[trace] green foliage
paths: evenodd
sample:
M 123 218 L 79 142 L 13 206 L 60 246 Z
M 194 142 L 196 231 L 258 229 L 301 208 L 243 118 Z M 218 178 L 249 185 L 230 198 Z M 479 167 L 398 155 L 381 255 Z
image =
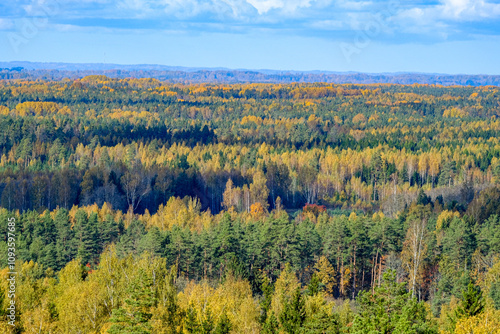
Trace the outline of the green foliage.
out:
M 311 279 L 307 288 L 307 294 L 311 296 L 314 296 L 318 294 L 322 289 L 321 282 L 317 274 L 315 273 L 314 273 L 311 278 Z
M 151 309 L 156 304 L 156 299 L 154 295 L 152 278 L 141 269 L 140 269 L 135 279 L 130 284 L 128 291 L 128 295 L 121 307 L 113 310 L 113 315 L 110 320 L 113 324 L 108 331 L 110 334 L 127 333 L 150 333 L 152 328 L 150 321 L 152 316 Z
M 78 80 L 50 81 L 5 81 L 0 83 L 0 206 L 0 246 L 1 252 L 8 253 L 7 218 L 16 217 L 16 257 L 24 268 L 19 277 L 20 316 L 26 332 L 52 332 L 78 324 L 98 333 L 113 314 L 110 332 L 224 333 L 245 327 L 231 313 L 217 309 L 181 306 L 177 294 L 191 281 L 203 281 L 213 288 L 234 278 L 250 281 L 255 305 L 260 304 L 260 325 L 264 333 L 330 333 L 343 332 L 425 333 L 434 330 L 423 303 L 411 298 L 400 283 L 415 256 L 411 251 L 411 223 L 424 222 L 423 247 L 411 279 L 414 293 L 430 305 L 435 316 L 465 289 L 469 281 L 469 271 L 485 274 L 500 251 L 500 171 L 498 110 L 499 88 L 487 87 L 376 85 L 294 84 L 176 85 L 149 79 L 112 79 L 101 75 Z M 481 300 L 471 292 L 458 309 L 466 316 L 480 310 Z M 318 306 L 325 289 L 325 299 L 345 300 L 339 317 Z M 162 262 L 151 273 L 140 254 L 144 251 Z M 138 259 L 147 278 L 139 283 L 131 263 Z M 488 293 L 496 307 L 500 307 L 498 283 L 493 283 Z M 395 269 L 397 280 L 390 274 L 381 282 L 381 272 L 386 269 Z M 449 209 L 447 220 L 437 222 L 443 208 Z M 285 267 L 288 281 L 275 284 Z M 294 288 L 309 283 L 304 295 Z M 113 249 L 118 257 L 109 256 L 105 249 Z M 235 210 L 222 213 L 223 204 Z M 347 307 L 357 297 L 358 307 Z M 41 322 L 43 329 L 27 328 Z M 315 308 L 303 303 L 315 299 Z
M 298 332 L 302 334 L 340 334 L 340 325 L 337 314 L 331 315 L 328 314 L 323 310 L 319 312 L 312 315 L 314 316 L 307 318 L 302 327 Z
M 220 317 L 216 327 L 213 333 L 216 334 L 229 334 L 231 330 L 232 326 L 230 321 L 225 312 L 220 316 Z
M 188 333 L 199 333 L 201 325 L 200 324 L 197 317 L 197 313 L 195 308 L 190 305 L 187 311 L 186 317 L 184 318 L 184 322 L 183 326 L 185 331 Z
M 299 288 L 297 288 L 294 293 L 292 297 L 288 302 L 286 299 L 282 313 L 278 316 L 282 327 L 286 333 L 293 334 L 299 333 L 299 331 L 303 324 L 306 318 L 305 303 L 304 299 L 301 292 Z
M 360 309 L 360 313 L 356 317 L 353 324 L 353 333 L 438 333 L 427 319 L 427 312 L 423 303 L 411 297 L 411 293 L 406 291 L 406 283 L 400 283 L 396 282 L 396 272 L 388 270 L 384 275 L 384 280 L 381 286 L 375 288 L 373 294 L 369 291 L 365 291 L 360 293 L 357 299 Z
M 466 288 L 463 292 L 460 304 L 457 308 L 455 312 L 455 316 L 458 320 L 463 317 L 472 317 L 477 315 L 484 311 L 485 305 L 482 292 L 479 286 L 475 285 L 471 280 Z
M 494 307 L 498 310 L 500 310 L 500 282 L 497 281 L 492 284 L 490 290 L 490 296 L 493 301 Z
M 263 323 L 262 332 L 264 334 L 275 334 L 279 333 L 279 324 L 274 312 L 271 312 L 271 313 L 267 318 L 264 324 Z

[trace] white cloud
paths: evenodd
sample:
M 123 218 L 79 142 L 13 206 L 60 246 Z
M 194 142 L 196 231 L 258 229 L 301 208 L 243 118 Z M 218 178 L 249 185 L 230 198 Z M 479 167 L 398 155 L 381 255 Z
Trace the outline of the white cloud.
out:
M 339 30 L 345 27 L 345 22 L 344 22 L 340 20 L 322 20 L 318 21 L 314 21 L 310 26 L 312 28 L 324 30 Z
M 496 18 L 500 16 L 500 4 L 491 3 L 483 0 L 442 0 L 442 5 L 438 6 L 440 13 L 443 18 L 470 21 L 474 21 L 483 19 Z
M 345 9 L 352 10 L 360 10 L 372 5 L 374 3 L 371 1 L 355 1 L 345 0 L 341 0 L 339 1 L 338 2 L 338 6 Z
M 403 32 L 418 35 L 426 35 L 445 40 L 450 36 L 459 36 L 469 33 L 460 26 L 465 22 L 481 22 L 500 18 L 500 4 L 490 2 L 483 0 L 440 0 L 440 3 L 432 6 L 418 7 L 411 8 L 400 11 L 392 18 L 392 22 Z
M 286 13 L 292 13 L 301 8 L 306 8 L 311 6 L 312 0 L 247 0 L 247 2 L 253 6 L 261 15 L 266 13 L 273 9 L 278 9 Z
M 4 19 L 0 18 L 0 30 L 4 30 L 13 28 L 14 26 L 14 24 L 12 20 L 8 19 Z
M 415 23 L 423 23 L 443 21 L 478 21 L 486 19 L 494 19 L 500 17 L 500 4 L 493 3 L 482 0 L 441 0 L 441 3 L 437 5 L 422 8 L 418 7 L 411 8 L 400 12 L 398 16 L 401 19 L 410 19 L 415 20 Z
M 283 1 L 279 0 L 247 0 L 247 2 L 255 8 L 259 13 L 260 14 L 264 14 L 268 12 L 269 10 L 277 8 L 282 8 L 283 6 Z

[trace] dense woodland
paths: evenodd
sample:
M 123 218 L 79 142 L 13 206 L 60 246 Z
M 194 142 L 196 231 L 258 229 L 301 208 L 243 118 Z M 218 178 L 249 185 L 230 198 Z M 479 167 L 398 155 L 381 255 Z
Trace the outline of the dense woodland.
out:
M 500 333 L 500 87 L 480 87 L 419 85 L 249 84 L 173 84 L 151 79 L 111 79 L 102 75 L 73 80 L 0 80 L 0 252 L 7 254 L 7 218 L 16 217 L 17 294 L 18 320 L 14 329 L 2 319 L 0 331 L 7 333 L 470 333 Z M 0 318 L 6 319 L 7 259 L 1 255 Z
M 430 74 L 416 73 L 374 74 L 351 72 L 294 71 L 252 70 L 235 70 L 219 68 L 201 68 L 177 67 L 158 65 L 134 65 L 100 64 L 46 63 L 18 62 L 0 62 L 0 79 L 49 80 L 60 80 L 65 78 L 80 79 L 86 76 L 103 74 L 111 78 L 152 78 L 173 83 L 222 83 L 226 84 L 245 83 L 273 83 L 277 84 L 306 83 L 318 82 L 340 84 L 346 83 L 369 84 L 418 84 L 459 85 L 478 86 L 491 85 L 500 86 L 500 75 Z

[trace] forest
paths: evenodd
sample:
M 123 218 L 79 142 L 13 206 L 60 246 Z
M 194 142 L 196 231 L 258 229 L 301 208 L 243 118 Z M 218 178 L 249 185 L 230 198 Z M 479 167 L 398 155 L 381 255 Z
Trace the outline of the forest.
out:
M 92 75 L 77 79 L 0 79 L 0 333 L 381 333 L 500 333 L 500 88 L 495 86 L 467 86 L 303 83 L 273 84 L 172 83 L 151 78 L 110 78 L 103 75 Z M 15 253 L 16 291 L 14 300 L 9 297 L 10 253 Z M 15 300 L 17 320 L 9 325 L 9 304 Z M 10 221 L 15 220 L 15 252 L 9 239 Z
M 431 74 L 415 73 L 374 74 L 353 72 L 292 71 L 260 70 L 236 70 L 220 68 L 201 68 L 154 65 L 87 64 L 61 63 L 43 63 L 18 61 L 14 62 L 0 62 L 0 79 L 49 80 L 59 80 L 67 78 L 80 79 L 86 76 L 97 75 L 105 75 L 111 78 L 152 78 L 171 83 L 215 83 L 224 84 L 247 83 L 269 83 L 282 84 L 319 82 L 341 84 L 345 83 L 362 84 L 424 84 L 484 86 L 489 85 L 500 86 L 500 75 Z

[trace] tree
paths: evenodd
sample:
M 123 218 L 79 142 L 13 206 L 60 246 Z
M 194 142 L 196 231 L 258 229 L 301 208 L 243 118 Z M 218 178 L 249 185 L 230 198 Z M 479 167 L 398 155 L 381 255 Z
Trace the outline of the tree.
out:
M 271 313 L 267 318 L 266 322 L 263 324 L 262 331 L 263 334 L 278 334 L 279 332 L 279 324 L 274 312 L 271 312 Z
M 311 278 L 311 279 L 307 288 L 307 293 L 309 296 L 313 296 L 318 295 L 321 291 L 322 290 L 320 278 L 319 280 L 317 273 L 314 273 Z
M 479 286 L 476 285 L 470 280 L 466 290 L 464 290 L 462 296 L 460 304 L 456 310 L 455 313 L 456 318 L 459 319 L 463 317 L 473 317 L 483 312 L 485 308 L 485 304 L 482 292 Z
M 185 332 L 194 334 L 198 334 L 200 332 L 199 327 L 200 329 L 200 324 L 197 318 L 197 313 L 195 308 L 191 305 L 188 308 L 186 316 L 184 319 L 183 327 L 184 327 Z
M 340 334 L 340 326 L 337 314 L 328 314 L 326 310 L 322 309 L 307 317 L 299 333 L 308 334 Z
M 153 328 L 155 332 L 165 334 L 174 334 L 179 332 L 179 328 L 182 328 L 182 321 L 186 314 L 185 313 L 180 306 L 178 300 L 177 289 L 175 285 L 175 281 L 177 270 L 173 265 L 165 276 L 162 283 L 161 281 L 158 285 L 158 304 L 154 311 L 152 319 L 153 323 Z
M 107 332 L 111 334 L 128 333 L 144 334 L 151 333 L 152 327 L 150 321 L 152 317 L 151 308 L 156 304 L 156 298 L 154 297 L 153 284 L 152 278 L 141 268 L 135 278 L 127 289 L 128 295 L 121 307 L 113 310 L 113 315 L 109 321 L 113 324 Z
M 214 334 L 229 334 L 232 328 L 231 322 L 227 316 L 226 312 L 224 312 L 220 317 L 214 330 Z
M 494 306 L 496 310 L 500 310 L 500 281 L 496 281 L 498 282 L 493 282 L 490 289 L 490 298 L 492 299 L 493 303 Z
M 212 312 L 209 306 L 207 306 L 204 311 L 204 315 L 200 325 L 200 334 L 210 334 L 213 332 L 214 328 L 214 319 L 212 313 Z
M 413 210 L 407 220 L 409 222 L 409 226 L 403 246 L 402 257 L 406 270 L 409 274 L 410 288 L 413 297 L 416 293 L 415 291 L 418 281 L 419 283 L 422 268 L 422 264 L 428 244 L 425 242 L 427 235 L 427 221 L 430 214 L 428 208 L 418 204 Z
M 324 256 L 321 256 L 317 263 L 315 265 L 315 269 L 319 271 L 314 274 L 325 287 L 328 295 L 333 296 L 333 290 L 335 286 L 336 282 L 335 275 L 335 270 L 328 259 Z
M 151 176 L 146 172 L 142 166 L 137 163 L 132 166 L 132 168 L 128 169 L 121 178 L 121 183 L 125 192 L 126 197 L 129 208 L 133 213 L 137 208 L 146 195 L 151 191 Z
M 400 334 L 407 333 L 438 333 L 432 323 L 427 320 L 427 312 L 423 302 L 419 302 L 406 291 L 406 283 L 396 283 L 396 271 L 388 270 L 383 277 L 383 282 L 380 287 L 375 287 L 373 295 L 371 291 L 363 291 L 358 295 L 357 300 L 360 306 L 360 312 L 355 319 L 352 328 L 352 333 L 396 333 Z
M 300 288 L 297 288 L 294 293 L 290 301 L 285 301 L 284 307 L 282 312 L 279 317 L 280 318 L 280 322 L 283 328 L 287 333 L 292 334 L 299 333 L 299 330 L 306 319 L 305 302 L 300 290 Z
M 252 204 L 258 202 L 262 205 L 265 210 L 268 206 L 268 201 L 269 191 L 266 184 L 267 182 L 265 175 L 261 171 L 257 171 L 253 176 L 253 181 L 249 188 L 250 195 Z

